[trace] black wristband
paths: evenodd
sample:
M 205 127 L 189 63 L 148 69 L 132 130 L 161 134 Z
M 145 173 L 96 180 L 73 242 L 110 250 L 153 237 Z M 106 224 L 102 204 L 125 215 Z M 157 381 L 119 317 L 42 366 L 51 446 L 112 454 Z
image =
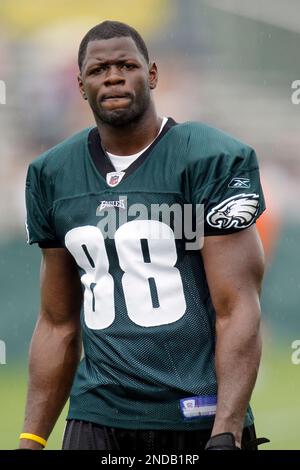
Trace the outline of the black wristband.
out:
M 209 440 L 206 445 L 205 450 L 241 450 L 240 448 L 236 446 L 235 439 L 234 435 L 233 434 L 229 432 L 224 432 L 226 433 L 222 433 L 212 436 Z

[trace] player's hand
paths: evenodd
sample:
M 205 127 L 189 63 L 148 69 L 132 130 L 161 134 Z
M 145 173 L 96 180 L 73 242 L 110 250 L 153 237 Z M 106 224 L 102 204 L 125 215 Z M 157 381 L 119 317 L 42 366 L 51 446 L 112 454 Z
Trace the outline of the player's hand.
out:
M 241 450 L 241 448 L 236 445 L 235 438 L 233 434 L 229 432 L 225 432 L 225 433 L 216 434 L 210 438 L 205 447 L 205 450 Z

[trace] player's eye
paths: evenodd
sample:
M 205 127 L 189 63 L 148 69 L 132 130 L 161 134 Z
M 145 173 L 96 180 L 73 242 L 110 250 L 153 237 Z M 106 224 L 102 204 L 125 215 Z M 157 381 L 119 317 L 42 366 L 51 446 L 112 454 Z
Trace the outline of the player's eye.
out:
M 107 69 L 107 66 L 105 65 L 100 65 L 102 66 L 98 66 L 92 69 L 91 69 L 90 73 L 91 75 L 95 75 L 99 74 L 103 72 Z
M 136 67 L 135 64 L 127 63 L 123 64 L 122 63 L 122 68 L 124 68 L 128 70 L 134 69 Z

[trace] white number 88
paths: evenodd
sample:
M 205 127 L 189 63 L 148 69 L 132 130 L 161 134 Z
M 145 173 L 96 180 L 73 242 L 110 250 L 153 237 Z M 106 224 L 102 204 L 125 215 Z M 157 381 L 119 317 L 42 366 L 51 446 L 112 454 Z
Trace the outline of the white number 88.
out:
M 181 277 L 179 271 L 175 266 L 177 259 L 177 255 L 174 234 L 170 227 L 162 222 L 150 220 L 134 220 L 119 227 L 115 234 L 115 244 L 121 268 L 124 272 L 122 283 L 129 318 L 136 324 L 143 327 L 152 327 L 172 323 L 180 319 L 185 313 L 186 305 Z M 66 246 L 74 257 L 77 263 L 85 272 L 81 279 L 85 288 L 84 301 L 84 310 L 85 322 L 90 329 L 100 330 L 109 327 L 115 319 L 114 290 L 114 281 L 109 271 L 109 262 L 102 233 L 99 228 L 92 226 L 84 226 L 72 229 L 66 234 L 65 241 Z M 158 305 L 154 306 L 150 286 L 150 279 L 155 284 L 157 293 Z M 141 243 L 143 239 L 148 241 L 149 259 L 145 260 Z

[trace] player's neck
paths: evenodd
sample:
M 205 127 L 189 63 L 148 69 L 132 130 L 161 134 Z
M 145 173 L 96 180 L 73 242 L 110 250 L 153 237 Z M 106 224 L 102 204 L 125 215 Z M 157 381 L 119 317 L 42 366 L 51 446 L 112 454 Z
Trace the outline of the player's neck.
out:
M 154 107 L 150 107 L 140 121 L 132 123 L 127 126 L 117 127 L 110 126 L 97 122 L 97 126 L 101 137 L 102 144 L 106 151 L 118 155 L 131 155 L 139 152 L 153 141 L 156 137 L 158 135 L 162 120 L 157 115 Z

